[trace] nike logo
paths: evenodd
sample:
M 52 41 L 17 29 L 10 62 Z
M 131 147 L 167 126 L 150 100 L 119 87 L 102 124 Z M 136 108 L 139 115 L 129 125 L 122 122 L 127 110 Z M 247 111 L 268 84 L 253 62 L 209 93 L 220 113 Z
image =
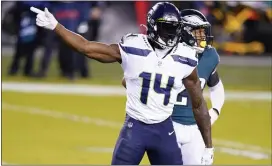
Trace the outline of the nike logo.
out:
M 173 131 L 168 133 L 169 136 L 173 134 L 175 132 Z

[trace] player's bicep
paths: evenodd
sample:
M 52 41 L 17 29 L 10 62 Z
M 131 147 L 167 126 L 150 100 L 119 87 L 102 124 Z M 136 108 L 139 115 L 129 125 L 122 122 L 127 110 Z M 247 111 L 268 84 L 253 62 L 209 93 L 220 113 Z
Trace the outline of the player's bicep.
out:
M 88 57 L 96 60 L 103 63 L 110 63 L 118 61 L 121 61 L 121 58 L 118 46 L 116 47 L 113 43 L 112 45 L 108 45 L 103 43 L 95 42 L 90 41 L 90 42 L 87 43 L 85 47 L 84 54 Z
M 183 83 L 185 87 L 189 94 L 192 101 L 192 107 L 195 108 L 199 108 L 202 103 L 203 96 L 202 95 L 201 84 L 199 78 L 198 79 L 197 69 L 195 68 L 191 74 L 187 77 L 183 79 Z
M 98 61 L 102 63 L 112 63 L 117 61 L 117 60 L 116 58 L 111 56 L 107 54 L 103 54 L 95 52 L 93 53 L 87 55 L 87 56 Z

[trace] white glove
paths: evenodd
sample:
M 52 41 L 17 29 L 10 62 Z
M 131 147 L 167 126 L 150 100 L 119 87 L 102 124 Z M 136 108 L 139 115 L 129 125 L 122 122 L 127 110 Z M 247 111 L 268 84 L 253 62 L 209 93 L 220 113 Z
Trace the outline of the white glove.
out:
M 205 148 L 204 152 L 202 156 L 201 163 L 203 165 L 212 165 L 213 161 L 214 153 L 214 148 Z
M 56 27 L 58 23 L 58 22 L 53 15 L 49 12 L 47 8 L 43 9 L 45 10 L 43 11 L 34 7 L 31 7 L 30 10 L 35 13 L 37 13 L 36 21 L 36 25 L 40 26 L 41 27 L 51 30 L 54 30 Z
M 209 114 L 211 118 L 211 124 L 212 126 L 217 119 L 218 119 L 218 115 L 216 111 L 212 108 L 209 110 Z

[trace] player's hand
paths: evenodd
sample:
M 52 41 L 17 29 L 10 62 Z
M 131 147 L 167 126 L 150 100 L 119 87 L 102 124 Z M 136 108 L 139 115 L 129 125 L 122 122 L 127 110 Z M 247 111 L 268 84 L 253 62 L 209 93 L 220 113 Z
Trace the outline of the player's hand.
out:
M 203 165 L 212 165 L 214 156 L 214 148 L 205 148 L 204 152 L 202 156 L 201 163 Z
M 31 7 L 30 10 L 35 13 L 37 14 L 36 19 L 36 25 L 50 30 L 54 30 L 56 27 L 57 26 L 58 22 L 53 15 L 49 12 L 47 8 L 43 9 L 45 10 L 43 11 L 34 7 Z
M 218 119 L 218 115 L 216 111 L 212 108 L 209 110 L 209 114 L 211 118 L 211 124 L 212 126 L 217 119 Z

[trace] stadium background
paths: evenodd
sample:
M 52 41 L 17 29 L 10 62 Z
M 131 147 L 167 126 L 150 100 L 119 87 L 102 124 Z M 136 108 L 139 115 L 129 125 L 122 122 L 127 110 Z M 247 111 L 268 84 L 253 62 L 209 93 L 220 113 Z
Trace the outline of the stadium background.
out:
M 38 72 L 41 66 L 40 62 L 45 54 L 44 41 L 49 34 L 43 31 L 30 47 L 34 51 L 33 62 L 34 66 L 29 75 L 23 75 L 23 63 L 16 74 L 10 72 L 10 66 L 14 56 L 18 36 L 16 27 L 18 23 L 14 21 L 16 2 L 2 2 L 2 40 L 1 68 L 2 72 L 2 163 L 27 164 L 109 164 L 112 151 L 124 118 L 125 110 L 125 90 L 121 87 L 122 71 L 119 64 L 101 64 L 91 60 L 87 60 L 89 73 L 88 77 L 83 77 L 79 74 L 72 77 L 61 77 L 59 65 L 59 49 L 64 49 L 66 55 L 75 57 L 81 55 L 70 55 L 71 50 L 64 48 L 57 44 L 57 39 L 51 39 L 48 43 L 55 43 L 48 50 L 53 50 L 52 57 L 46 74 L 42 75 Z M 196 8 L 205 13 L 213 25 L 213 33 L 215 37 L 214 45 L 220 54 L 221 63 L 218 69 L 226 90 L 226 101 L 219 119 L 213 127 L 213 134 L 215 149 L 215 164 L 271 164 L 271 50 L 272 24 L 271 2 L 234 2 L 174 2 L 180 9 L 187 8 Z M 118 42 L 123 35 L 127 33 L 143 31 L 138 24 L 144 24 L 146 10 L 155 2 L 134 2 L 100 2 L 93 5 L 89 12 L 87 20 L 91 33 L 86 36 L 107 43 Z M 149 164 L 146 157 L 141 164 Z M 59 2 L 61 7 L 68 4 L 64 2 Z M 55 6 L 50 4 L 49 11 Z M 23 61 L 30 55 L 24 55 Z M 65 63 L 70 65 L 74 60 Z M 33 2 L 19 5 L 29 5 Z M 93 34 L 96 27 L 98 31 Z M 205 95 L 209 101 L 206 90 Z

